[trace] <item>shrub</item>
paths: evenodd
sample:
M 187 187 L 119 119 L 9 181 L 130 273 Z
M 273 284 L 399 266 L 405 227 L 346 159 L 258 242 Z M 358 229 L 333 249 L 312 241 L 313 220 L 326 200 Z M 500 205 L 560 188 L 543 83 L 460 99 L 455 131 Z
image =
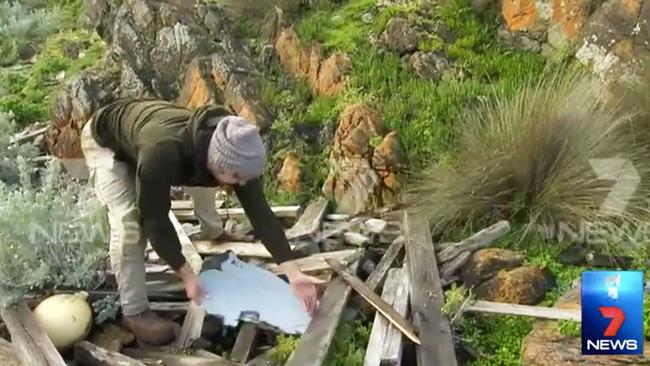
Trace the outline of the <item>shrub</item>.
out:
M 32 144 L 11 145 L 11 141 L 13 137 L 17 132 L 16 124 L 13 118 L 13 114 L 9 112 L 4 112 L 0 110 L 0 180 L 8 185 L 13 185 L 18 183 L 19 173 L 17 163 L 18 156 L 28 159 L 36 156 L 37 150 Z
M 18 58 L 20 53 L 27 47 L 34 47 L 57 29 L 57 25 L 61 20 L 59 13 L 58 8 L 46 9 L 31 9 L 19 2 L 3 1 L 0 5 L 0 66 L 5 66 L 14 63 Z
M 92 289 L 102 283 L 106 256 L 106 240 L 107 227 L 102 209 L 89 188 L 69 178 L 62 173 L 61 165 L 57 160 L 49 163 L 42 177 L 42 184 L 38 186 L 31 183 L 32 170 L 24 159 L 18 158 L 21 176 L 20 187 L 12 189 L 4 184 L 0 184 L 0 264 L 0 305 L 12 304 L 26 294 L 61 287 Z
M 506 218 L 529 226 L 540 225 L 596 223 L 616 228 L 625 225 L 637 226 L 647 217 L 646 200 L 648 193 L 649 153 L 646 146 L 648 140 L 637 138 L 638 119 L 615 106 L 605 106 L 600 100 L 598 90 L 584 71 L 573 69 L 566 72 L 547 72 L 538 80 L 532 79 L 520 88 L 512 99 L 496 95 L 476 108 L 463 113 L 458 159 L 447 164 L 432 165 L 415 177 L 409 199 L 412 210 L 426 214 L 433 226 L 432 231 L 438 234 L 451 227 L 475 224 L 486 226 L 498 219 Z M 595 172 L 592 159 L 608 159 L 619 158 L 632 163 L 641 177 L 641 183 L 634 191 L 625 209 L 620 215 L 601 210 L 601 205 L 612 190 L 613 182 L 600 178 L 604 172 Z M 617 177 L 621 166 L 607 167 L 610 177 Z M 635 183 L 623 180 L 619 184 Z

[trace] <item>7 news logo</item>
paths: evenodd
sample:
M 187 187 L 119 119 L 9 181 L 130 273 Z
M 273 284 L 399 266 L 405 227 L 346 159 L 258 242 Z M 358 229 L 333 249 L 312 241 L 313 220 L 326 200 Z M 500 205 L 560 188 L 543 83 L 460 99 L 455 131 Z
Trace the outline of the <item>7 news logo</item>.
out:
M 643 271 L 589 271 L 582 274 L 582 296 L 581 300 L 582 316 L 582 353 L 586 355 L 643 355 L 643 290 Z

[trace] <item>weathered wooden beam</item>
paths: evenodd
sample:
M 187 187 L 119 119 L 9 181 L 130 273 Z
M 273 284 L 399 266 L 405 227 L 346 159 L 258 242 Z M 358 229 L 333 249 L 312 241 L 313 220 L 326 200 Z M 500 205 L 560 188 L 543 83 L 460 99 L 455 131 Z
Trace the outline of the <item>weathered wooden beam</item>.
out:
M 464 308 L 463 311 L 486 313 L 509 315 L 525 316 L 557 320 L 569 320 L 581 322 L 581 313 L 580 309 L 566 309 L 550 307 L 534 306 L 506 303 L 490 302 L 488 301 L 478 300 Z
M 289 240 L 300 238 L 314 234 L 319 228 L 324 215 L 328 207 L 328 200 L 323 197 L 319 197 L 306 208 L 304 212 L 292 228 L 286 231 L 286 235 Z
M 146 363 L 145 360 L 150 360 L 162 362 L 166 366 L 241 366 L 242 364 L 237 363 L 221 358 L 193 356 L 162 352 L 157 350 L 152 350 L 140 348 L 126 348 L 121 352 L 131 357 L 141 360 Z
M 457 362 L 451 331 L 448 321 L 444 317 L 441 310 L 444 301 L 441 283 L 438 272 L 438 267 L 428 221 L 421 217 L 413 217 L 405 210 L 403 216 L 403 223 L 406 252 L 406 265 L 409 271 L 410 289 L 410 298 L 413 318 L 415 325 L 419 330 L 419 336 L 423 343 L 416 350 L 416 357 L 419 366 L 439 365 L 456 366 Z
M 317 272 L 329 269 L 329 264 L 327 264 L 326 259 L 335 259 L 341 261 L 343 261 L 350 256 L 360 251 L 357 249 L 347 249 L 338 251 L 318 253 L 307 257 L 300 258 L 295 260 L 302 272 L 308 273 L 313 272 Z M 280 273 L 278 264 L 270 263 L 264 266 L 269 270 L 275 273 Z
M 117 352 L 111 352 L 87 341 L 82 341 L 74 345 L 74 359 L 77 364 L 87 366 L 145 366 L 145 364 L 139 361 Z
M 384 345 L 381 354 L 381 366 L 397 366 L 401 364 L 403 345 L 403 336 L 399 329 L 391 325 L 389 325 L 387 329 Z M 406 316 L 407 315 L 409 288 L 409 283 L 408 268 L 405 266 L 398 271 L 398 285 L 395 293 L 395 297 L 392 305 L 396 312 L 402 316 Z
M 253 350 L 259 334 L 259 328 L 254 323 L 244 323 L 239 332 L 232 350 L 230 357 L 231 361 L 243 363 L 248 361 Z
M 394 240 L 392 244 L 389 246 L 384 255 L 374 270 L 365 281 L 367 286 L 374 291 L 381 286 L 386 275 L 393 264 L 398 257 L 404 246 L 404 237 L 402 236 Z
M 319 366 L 323 364 L 328 354 L 329 348 L 343 311 L 351 292 L 351 288 L 347 284 L 342 278 L 337 277 L 328 284 L 319 306 L 318 311 L 299 340 L 296 348 L 285 365 L 286 366 Z M 354 273 L 358 267 L 359 261 L 353 262 L 348 270 Z
M 8 341 L 0 337 L 0 359 L 6 362 L 1 366 L 21 366 L 22 364 L 20 360 L 17 355 L 13 345 Z
M 214 255 L 226 253 L 228 251 L 232 251 L 237 257 L 273 258 L 271 254 L 264 245 L 259 242 L 252 243 L 248 242 L 238 242 L 218 243 L 213 241 L 199 240 L 194 240 L 194 244 L 200 254 L 205 255 Z M 295 245 L 290 245 L 291 249 L 295 249 Z
M 472 252 L 482 248 L 486 247 L 499 238 L 506 234 L 510 229 L 510 225 L 508 221 L 503 220 L 483 229 L 458 243 L 447 247 L 438 253 L 437 260 L 441 264 L 454 258 L 464 251 Z
M 296 218 L 300 208 L 299 204 L 294 206 L 287 206 L 271 207 L 272 212 L 279 218 Z M 224 218 L 226 217 L 238 219 L 248 219 L 243 209 L 243 208 L 220 208 L 216 210 L 220 217 Z M 192 220 L 196 219 L 193 209 L 173 209 L 174 212 L 179 220 Z
M 149 302 L 149 306 L 151 310 L 159 312 L 183 312 L 187 311 L 189 306 L 189 302 Z
M 375 313 L 375 315 L 369 339 L 364 358 L 363 366 L 379 366 L 381 361 L 382 350 L 385 343 L 386 336 L 389 323 L 387 319 L 379 313 Z M 388 303 L 393 303 L 395 299 L 396 293 L 399 283 L 399 268 L 391 268 L 388 272 L 382 294 L 382 298 Z
M 178 211 L 189 210 L 193 210 L 194 204 L 193 200 L 172 200 L 171 203 L 171 210 Z M 215 192 L 215 208 L 219 209 L 223 205 L 225 201 L 223 200 L 217 199 L 217 195 Z
M 204 308 L 197 305 L 191 300 L 189 306 L 183 325 L 181 332 L 177 340 L 177 345 L 183 349 L 189 347 L 196 339 L 200 338 L 206 313 Z M 175 228 L 181 244 L 183 254 L 187 262 L 193 271 L 198 274 L 202 266 L 203 261 L 192 242 L 185 233 L 179 221 L 171 210 L 168 215 Z
M 388 321 L 399 329 L 416 344 L 420 345 L 420 340 L 411 324 L 392 307 L 392 304 L 387 303 L 362 281 L 354 275 L 347 273 L 344 268 L 340 263 L 330 259 L 327 261 L 332 269 L 340 276 L 358 293 L 376 309 L 380 313 L 388 319 Z
M 47 366 L 66 366 L 64 360 L 43 329 L 39 326 L 30 310 L 24 301 L 22 301 L 14 307 L 0 307 L 0 314 L 11 336 L 12 343 L 16 352 L 22 363 L 26 365 Z

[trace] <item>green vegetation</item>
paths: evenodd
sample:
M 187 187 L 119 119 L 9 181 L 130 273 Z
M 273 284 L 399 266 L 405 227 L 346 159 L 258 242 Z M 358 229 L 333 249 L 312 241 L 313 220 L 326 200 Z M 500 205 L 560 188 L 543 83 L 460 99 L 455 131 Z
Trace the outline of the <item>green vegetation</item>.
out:
M 96 64 L 103 54 L 103 45 L 100 38 L 95 32 L 83 29 L 77 23 L 83 4 L 83 0 L 49 0 L 44 8 L 29 10 L 22 5 L 13 5 L 12 9 L 22 9 L 27 15 L 12 28 L 17 30 L 10 33 L 12 44 L 21 44 L 31 47 L 35 54 L 35 62 L 22 64 L 17 67 L 0 68 L 0 110 L 13 112 L 16 122 L 22 126 L 32 122 L 46 119 L 52 96 L 59 90 L 61 83 L 76 75 L 82 70 Z M 39 24 L 31 27 L 29 32 L 22 30 L 22 27 L 28 27 L 32 18 Z M 12 57 L 8 64 L 15 62 L 17 57 Z M 0 49 L 3 42 L 0 36 Z M 0 20 L 3 12 L 0 8 Z
M 37 156 L 36 148 L 30 144 L 17 145 L 12 143 L 13 136 L 18 132 L 17 125 L 14 120 L 12 113 L 4 112 L 0 110 L 0 181 L 9 186 L 12 186 L 19 183 L 20 171 L 17 163 L 19 158 L 27 160 Z

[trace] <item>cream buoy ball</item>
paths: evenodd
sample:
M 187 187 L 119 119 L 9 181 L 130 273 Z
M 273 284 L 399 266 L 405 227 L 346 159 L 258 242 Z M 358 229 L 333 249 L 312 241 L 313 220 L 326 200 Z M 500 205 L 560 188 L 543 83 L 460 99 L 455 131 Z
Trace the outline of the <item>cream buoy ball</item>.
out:
M 51 296 L 39 303 L 33 311 L 36 321 L 40 325 L 51 340 L 56 348 L 60 351 L 66 350 L 77 342 L 86 338 L 92 326 L 92 310 L 87 301 L 88 294 L 82 291 L 74 294 L 59 294 Z

